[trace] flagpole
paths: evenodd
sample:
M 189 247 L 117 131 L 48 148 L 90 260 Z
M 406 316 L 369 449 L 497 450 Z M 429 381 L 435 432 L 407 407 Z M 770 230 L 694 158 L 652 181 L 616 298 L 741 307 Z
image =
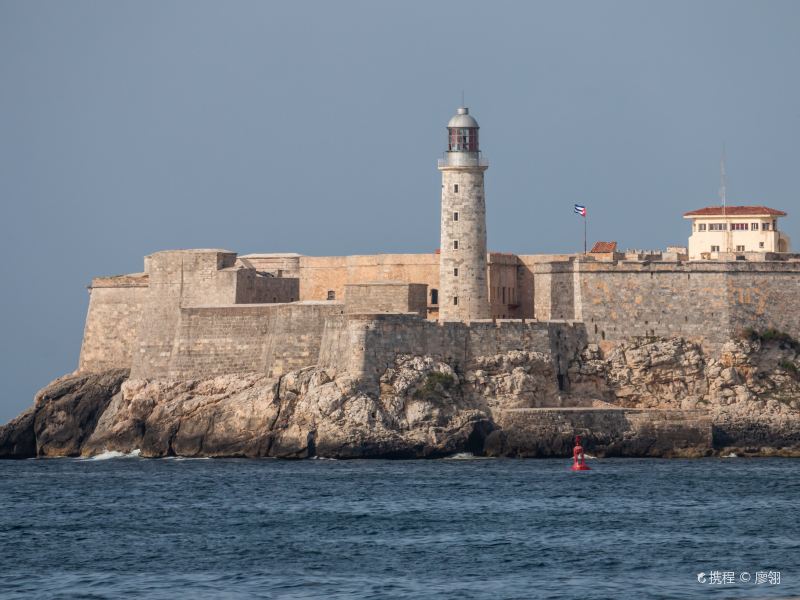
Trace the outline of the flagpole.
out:
M 588 216 L 584 214 L 584 255 L 588 254 L 587 253 L 587 224 Z

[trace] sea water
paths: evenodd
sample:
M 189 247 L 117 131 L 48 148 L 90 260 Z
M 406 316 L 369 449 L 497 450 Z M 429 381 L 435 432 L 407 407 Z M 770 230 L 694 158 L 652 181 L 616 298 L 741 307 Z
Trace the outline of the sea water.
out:
M 0 462 L 0 598 L 488 598 L 493 600 L 524 598 L 788 598 L 800 595 L 800 463 L 789 459 L 593 460 L 591 472 L 570 473 L 567 460 L 470 459 L 468 454 L 441 460 L 397 461 L 359 460 L 155 460 L 109 454 L 102 460 L 55 459 Z

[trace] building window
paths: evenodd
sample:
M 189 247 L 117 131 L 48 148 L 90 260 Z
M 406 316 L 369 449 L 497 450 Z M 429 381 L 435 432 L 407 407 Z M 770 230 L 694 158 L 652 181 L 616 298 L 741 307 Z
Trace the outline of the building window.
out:
M 732 223 L 731 226 L 731 230 L 734 231 L 747 231 L 748 229 L 748 224 L 746 223 Z
M 713 252 L 719 252 L 720 248 L 720 247 L 716 245 L 712 245 L 710 251 Z
M 454 212 L 453 215 L 453 221 L 458 221 L 459 219 L 459 214 L 458 212 Z
M 763 223 L 762 224 L 762 230 L 766 231 L 770 230 L 770 224 L 769 222 L 765 222 Z
M 458 184 L 454 184 L 454 193 L 458 193 L 459 191 L 459 186 Z
M 458 305 L 458 297 L 456 296 L 457 297 L 453 297 L 453 305 Z
M 760 230 L 759 229 L 759 223 L 752 223 L 751 226 L 751 230 L 756 231 Z
M 736 247 L 736 251 L 739 252 L 744 252 L 745 250 L 745 246 L 743 245 L 737 245 Z
M 765 246 L 764 242 L 759 242 L 759 248 L 762 248 L 762 250 Z
M 698 225 L 698 231 L 706 231 L 706 224 L 704 223 L 702 223 Z
M 454 276 L 458 276 L 458 271 L 459 271 L 457 267 L 453 269 L 453 274 Z
M 726 231 L 727 229 L 727 224 L 725 223 L 710 223 L 708 226 L 708 230 L 711 231 Z
M 506 302 L 506 287 L 502 287 L 502 303 L 505 304 Z
M 453 243 L 453 249 L 457 250 L 459 246 L 458 245 L 458 240 L 454 240 Z
M 772 225 L 772 229 L 773 231 L 777 231 L 777 220 L 773 220 Z
M 431 292 L 431 304 L 434 305 L 438 305 L 438 289 L 432 289 Z
M 328 290 L 327 293 L 327 300 L 330 301 L 335 300 L 335 291 L 333 290 Z

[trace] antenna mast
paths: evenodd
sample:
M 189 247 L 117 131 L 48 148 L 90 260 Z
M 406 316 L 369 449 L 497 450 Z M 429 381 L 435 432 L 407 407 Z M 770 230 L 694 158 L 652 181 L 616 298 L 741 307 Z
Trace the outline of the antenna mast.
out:
M 731 239 L 730 224 L 727 218 L 727 199 L 726 197 L 727 189 L 725 163 L 726 155 L 724 143 L 723 146 L 720 164 L 720 185 L 719 194 L 721 203 L 723 210 L 723 217 L 725 224 L 725 232 L 726 252 L 731 252 Z
M 725 147 L 723 146 L 722 156 L 720 163 L 720 182 L 719 195 L 721 204 L 725 209 L 726 205 L 726 182 L 725 159 Z

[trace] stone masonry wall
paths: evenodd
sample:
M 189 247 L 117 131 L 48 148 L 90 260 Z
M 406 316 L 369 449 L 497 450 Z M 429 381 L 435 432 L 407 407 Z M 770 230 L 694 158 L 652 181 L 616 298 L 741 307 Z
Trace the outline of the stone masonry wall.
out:
M 427 286 L 422 284 L 395 282 L 375 282 L 362 284 L 346 284 L 345 289 L 346 312 L 351 313 L 376 313 L 380 312 L 393 313 L 415 313 L 425 319 L 427 312 Z
M 326 317 L 343 313 L 343 305 L 332 303 L 295 303 L 291 304 L 259 304 L 213 307 L 194 307 L 182 309 L 176 339 L 167 371 L 167 379 L 187 379 L 212 377 L 225 374 L 256 372 L 276 376 L 291 370 L 316 365 Z
M 439 324 L 405 315 L 351 315 L 327 322 L 319 359 L 319 365 L 363 377 L 367 384 L 377 382 L 377 378 L 393 365 L 396 357 L 401 354 L 427 355 L 463 370 L 468 369 L 477 357 L 493 356 L 514 350 L 540 352 L 556 357 L 563 354 L 564 361 L 556 359 L 556 368 L 565 375 L 569 360 L 585 345 L 585 334 L 580 324 L 509 321 L 474 321 L 470 324 L 451 322 Z
M 800 333 L 800 263 L 776 262 L 772 263 L 702 262 L 674 263 L 622 262 L 615 264 L 578 261 L 574 265 L 580 284 L 576 290 L 575 319 L 585 322 L 590 341 L 621 340 L 637 336 L 681 337 L 707 344 L 722 344 L 748 326 L 758 329 L 773 327 L 797 337 Z
M 132 376 L 144 378 L 166 377 L 169 372 L 170 359 L 180 318 L 180 309 L 185 306 L 225 305 L 234 303 L 236 290 L 235 282 L 236 270 L 222 270 L 235 265 L 236 253 L 219 250 L 187 250 L 158 252 L 147 257 L 145 263 L 149 277 L 149 291 L 137 337 L 137 343 L 132 362 Z
M 438 306 L 430 305 L 430 292 L 439 288 L 439 265 L 438 254 L 390 254 L 345 256 L 339 257 L 312 257 L 304 256 L 300 258 L 300 300 L 327 300 L 329 290 L 334 292 L 336 300 L 344 299 L 345 285 L 381 281 L 399 281 L 407 283 L 420 283 L 428 285 L 428 304 L 433 313 Z
M 148 292 L 147 276 L 141 275 L 110 278 L 96 278 L 89 289 L 90 297 L 79 361 L 79 372 L 99 372 L 114 369 L 130 368 L 137 338 L 137 334 Z
M 247 269 L 236 269 L 235 290 L 235 304 L 258 303 L 280 303 L 293 302 L 299 300 L 299 278 L 273 277 L 260 274 L 251 268 Z
M 742 269 L 731 270 L 727 275 L 728 295 L 730 303 L 730 328 L 736 334 L 747 327 L 761 330 L 773 328 L 787 333 L 800 340 L 800 263 L 785 263 L 781 269 L 781 263 L 758 263 L 746 270 Z

